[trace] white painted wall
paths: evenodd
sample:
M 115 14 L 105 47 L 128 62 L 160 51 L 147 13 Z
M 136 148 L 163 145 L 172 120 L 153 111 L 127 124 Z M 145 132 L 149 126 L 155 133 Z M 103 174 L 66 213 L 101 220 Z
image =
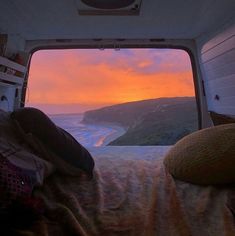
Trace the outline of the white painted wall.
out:
M 0 84 L 0 109 L 6 111 L 13 111 L 13 110 L 15 106 L 14 101 L 16 88 L 13 86 L 11 86 Z
M 219 31 L 201 36 L 197 41 L 198 45 L 198 49 L 200 57 L 200 64 L 203 78 L 206 95 L 207 102 L 209 111 L 214 111 L 218 113 L 225 114 L 235 115 L 235 17 L 219 30 Z

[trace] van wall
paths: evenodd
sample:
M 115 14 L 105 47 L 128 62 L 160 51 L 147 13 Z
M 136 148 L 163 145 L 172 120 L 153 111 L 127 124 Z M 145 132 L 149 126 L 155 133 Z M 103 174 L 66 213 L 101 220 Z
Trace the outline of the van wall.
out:
M 208 108 L 209 111 L 214 111 L 218 113 L 225 114 L 235 115 L 235 19 L 232 19 L 231 21 L 222 27 L 220 31 L 216 31 L 213 33 L 203 35 L 197 39 L 198 51 L 198 55 L 200 55 L 200 64 L 205 90 Z
M 2 83 L 0 83 L 0 109 L 6 111 L 13 111 L 14 107 L 14 99 L 11 98 L 15 98 L 16 88 L 12 87 L 14 86 L 5 85 Z

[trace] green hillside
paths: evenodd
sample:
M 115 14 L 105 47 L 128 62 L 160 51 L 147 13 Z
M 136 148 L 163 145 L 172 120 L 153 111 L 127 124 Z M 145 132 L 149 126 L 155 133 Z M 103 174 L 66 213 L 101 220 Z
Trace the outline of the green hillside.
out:
M 172 145 L 181 138 L 197 129 L 197 112 L 195 99 L 191 97 L 180 97 L 178 98 L 163 98 L 139 101 L 120 104 L 86 112 L 84 116 L 83 122 L 88 123 L 98 123 L 107 122 L 116 124 L 122 126 L 127 129 L 127 132 L 123 135 L 110 143 L 109 145 Z

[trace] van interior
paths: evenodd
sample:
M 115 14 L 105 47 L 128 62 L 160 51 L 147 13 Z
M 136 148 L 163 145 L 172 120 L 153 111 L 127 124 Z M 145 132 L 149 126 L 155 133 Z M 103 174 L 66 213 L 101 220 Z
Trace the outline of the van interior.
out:
M 0 227 L 1 235 L 121 235 L 196 235 L 235 235 L 235 194 L 234 190 L 235 176 L 235 6 L 235 0 L 200 0 L 196 1 L 172 0 L 102 0 L 96 1 L 92 0 L 6 1 L 0 3 Z M 40 86 L 35 83 L 34 90 L 30 91 L 30 85 L 33 81 L 32 70 L 34 59 L 41 52 L 51 56 L 55 50 L 60 51 L 72 50 L 87 51 L 90 55 L 89 60 L 94 60 L 96 52 L 119 52 L 130 54 L 137 60 L 141 56 L 135 51 L 174 50 L 183 51 L 189 56 L 193 90 L 193 98 L 183 94 L 172 102 L 172 98 L 162 98 L 130 102 L 89 109 L 84 113 L 83 122 L 88 125 L 95 121 L 100 124 L 114 122 L 117 126 L 121 124 L 125 134 L 104 145 L 87 146 L 68 129 L 60 126 L 58 117 L 51 116 L 52 110 L 29 104 L 27 96 L 35 96 Z M 38 70 L 37 76 L 42 78 L 45 91 L 52 92 L 47 86 L 56 87 L 56 79 L 48 81 L 45 77 L 44 70 Z M 56 62 L 54 67 L 60 72 L 61 66 L 55 56 L 47 63 Z M 186 128 L 175 138 L 173 130 L 179 130 L 183 122 Z M 94 92 L 103 81 L 91 83 Z M 141 127 L 143 119 L 154 125 L 147 127 Z M 169 119 L 171 121 L 167 135 L 163 131 Z M 66 64 L 66 70 L 70 71 L 73 62 Z M 173 63 L 180 63 L 178 57 L 172 57 Z M 114 64 L 118 62 L 113 58 L 108 57 Z M 157 124 L 158 116 L 164 123 Z M 41 99 L 47 96 L 42 90 Z M 139 134 L 146 135 L 144 139 L 139 138 Z M 105 60 L 100 53 L 99 60 Z M 138 79 L 133 79 L 133 87 Z M 129 121 L 130 117 L 139 119 Z M 92 91 L 86 98 L 93 96 Z M 146 112 L 150 106 L 151 113 Z M 190 124 L 186 123 L 191 116 Z M 180 117 L 181 122 L 174 117 Z

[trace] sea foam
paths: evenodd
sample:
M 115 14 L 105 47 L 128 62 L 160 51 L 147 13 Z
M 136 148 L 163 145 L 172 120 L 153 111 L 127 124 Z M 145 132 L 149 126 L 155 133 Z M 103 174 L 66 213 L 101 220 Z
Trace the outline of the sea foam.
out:
M 51 120 L 58 126 L 64 129 L 68 132 L 80 143 L 84 146 L 89 147 L 105 146 L 107 144 L 118 137 L 125 133 L 124 129 L 115 125 L 111 126 L 113 125 L 107 124 L 108 125 L 102 124 L 85 124 L 81 122 L 83 118 L 83 114 L 60 114 L 56 115 L 50 115 Z

